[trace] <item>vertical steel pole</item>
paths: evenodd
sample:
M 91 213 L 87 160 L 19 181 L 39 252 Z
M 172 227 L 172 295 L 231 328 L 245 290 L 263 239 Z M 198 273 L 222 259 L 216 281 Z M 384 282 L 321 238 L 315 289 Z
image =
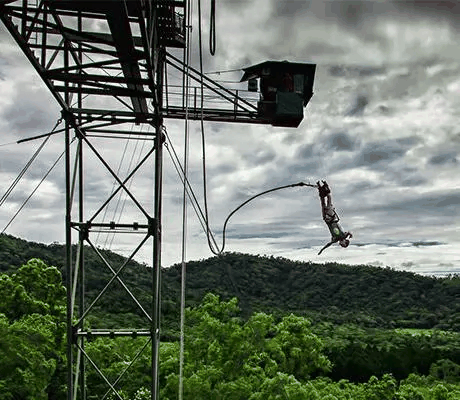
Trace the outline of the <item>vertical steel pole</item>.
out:
M 65 117 L 65 171 L 66 193 L 66 212 L 65 216 L 66 242 L 66 279 L 67 301 L 67 388 L 67 399 L 72 400 L 73 392 L 73 325 L 72 316 L 73 312 L 72 307 L 72 277 L 73 273 L 72 262 L 72 246 L 71 223 L 71 164 L 70 141 L 70 132 L 71 128 L 70 123 Z M 65 68 L 69 68 L 69 42 L 65 40 L 64 63 Z M 66 81 L 65 102 L 68 106 L 70 99 L 68 89 L 68 82 Z
M 155 144 L 156 148 L 155 161 L 155 207 L 154 220 L 153 253 L 153 302 L 152 325 L 152 376 L 153 380 L 152 387 L 152 400 L 158 400 L 159 396 L 159 357 L 160 335 L 160 311 L 161 295 L 160 291 L 161 285 L 161 194 L 162 146 L 161 139 L 162 135 L 161 128 L 157 126 Z
M 152 349 L 152 367 L 153 381 L 152 400 L 159 400 L 159 357 L 160 335 L 161 292 L 161 231 L 162 227 L 161 223 L 162 205 L 162 160 L 164 137 L 162 126 L 163 122 L 161 112 L 163 84 L 163 75 L 164 59 L 165 55 L 163 49 L 158 49 L 158 59 L 156 73 L 156 80 L 157 86 L 156 90 L 155 109 L 156 118 L 155 123 L 156 136 L 155 141 L 155 178 L 154 209 L 154 215 L 155 227 L 154 231 L 153 264 L 153 307 L 152 322 L 153 326 Z
M 80 235 L 79 242 L 80 249 L 79 258 L 79 265 L 75 267 L 79 268 L 80 291 L 79 296 L 79 314 L 83 315 L 85 308 L 85 256 L 84 245 L 85 235 Z M 85 221 L 84 214 L 84 176 L 83 153 L 83 146 L 84 142 L 82 137 L 79 137 L 78 165 L 79 167 L 79 222 L 82 223 Z M 81 396 L 81 400 L 86 400 L 86 357 L 80 357 L 80 379 L 79 383 Z M 79 10 L 77 31 L 82 32 L 83 29 L 81 12 Z M 77 101 L 79 108 L 82 108 L 82 94 L 79 90 Z M 79 42 L 78 49 L 78 57 L 80 62 L 82 62 L 82 46 Z M 85 345 L 85 339 L 82 335 L 80 339 L 80 346 L 84 351 Z M 84 318 L 81 322 L 80 329 L 84 330 Z M 81 84 L 78 84 L 79 89 L 81 89 Z M 82 74 L 81 69 L 78 73 Z M 85 234 L 89 234 L 87 230 Z

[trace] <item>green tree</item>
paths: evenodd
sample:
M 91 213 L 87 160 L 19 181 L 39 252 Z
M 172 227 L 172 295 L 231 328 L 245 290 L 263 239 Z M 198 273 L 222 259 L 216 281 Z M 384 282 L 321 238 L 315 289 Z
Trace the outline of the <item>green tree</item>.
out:
M 304 318 L 290 314 L 282 319 L 275 327 L 275 336 L 270 342 L 269 346 L 272 356 L 280 366 L 280 370 L 301 380 L 305 380 L 309 378 L 312 373 L 320 371 L 329 371 L 331 368 L 331 363 L 322 352 L 323 348 L 323 344 L 320 338 L 311 332 L 311 322 Z
M 272 316 L 257 312 L 245 322 L 239 316 L 240 312 L 235 298 L 226 302 L 220 300 L 217 295 L 207 294 L 199 306 L 187 312 L 186 351 L 184 374 L 184 393 L 188 399 L 222 399 L 235 400 L 264 397 L 263 393 L 267 393 L 277 387 L 279 393 L 287 391 L 291 399 L 302 399 L 301 395 L 294 393 L 303 393 L 301 380 L 306 380 L 312 372 L 328 370 L 330 363 L 322 353 L 322 341 L 312 333 L 309 321 L 304 318 L 289 315 L 276 324 Z M 166 399 L 177 399 L 178 376 L 177 361 L 178 348 L 174 345 L 169 345 L 164 354 L 166 366 L 162 380 L 164 387 L 162 395 Z M 286 389 L 281 389 L 286 382 Z
M 62 276 L 57 268 L 48 266 L 42 261 L 38 259 L 31 259 L 11 276 L 4 274 L 0 276 L 0 291 L 2 294 L 0 301 L 0 312 L 6 315 L 10 321 L 19 320 L 22 316 L 33 314 L 50 315 L 58 320 L 64 320 L 65 312 L 65 289 L 62 283 Z
M 454 362 L 448 359 L 442 359 L 432 364 L 430 368 L 430 375 L 434 376 L 435 378 L 444 380 L 451 383 L 458 383 L 460 380 L 460 366 Z
M 65 293 L 60 272 L 54 267 L 50 267 L 40 260 L 32 259 L 10 276 L 5 274 L 0 276 L 0 291 L 2 295 L 0 299 L 0 361 L 0 387 L 2 387 L 2 398 L 23 399 L 54 399 L 62 395 L 64 383 L 64 375 Z
M 11 324 L 4 315 L 0 313 L 0 386 L 2 390 L 2 399 L 44 400 L 48 398 L 47 389 L 50 383 L 57 364 L 55 349 L 56 325 L 51 317 L 35 314 L 25 316 Z

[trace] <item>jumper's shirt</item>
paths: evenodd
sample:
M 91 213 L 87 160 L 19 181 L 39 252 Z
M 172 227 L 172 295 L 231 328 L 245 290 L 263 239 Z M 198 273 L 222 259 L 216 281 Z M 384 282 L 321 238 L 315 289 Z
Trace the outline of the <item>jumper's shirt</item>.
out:
M 335 242 L 339 241 L 346 238 L 346 233 L 338 222 L 339 222 L 339 218 L 334 208 L 331 204 L 330 206 L 324 206 L 324 213 L 323 218 L 329 229 L 333 240 Z

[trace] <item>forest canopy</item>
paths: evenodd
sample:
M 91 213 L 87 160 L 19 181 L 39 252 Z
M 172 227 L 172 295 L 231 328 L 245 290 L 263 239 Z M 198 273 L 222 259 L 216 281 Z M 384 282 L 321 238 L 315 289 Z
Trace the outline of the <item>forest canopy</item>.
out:
M 230 253 L 224 256 L 188 263 L 188 278 L 183 380 L 185 399 L 316 399 L 435 400 L 460 398 L 460 340 L 458 311 L 459 277 L 434 278 L 383 268 L 294 262 L 286 259 Z M 63 283 L 63 247 L 59 245 L 38 245 L 1 235 L 0 252 L 10 256 L 1 260 L 0 293 L 0 390 L 4 399 L 65 399 L 66 292 Z M 146 337 L 90 338 L 86 343 L 86 351 L 115 386 L 124 400 L 149 400 L 149 385 L 151 373 L 150 345 Z M 179 266 L 163 269 L 163 329 L 160 350 L 160 386 L 162 399 L 177 399 L 179 376 Z M 119 292 L 109 293 L 89 323 L 89 328 L 125 326 L 135 326 L 141 320 Z M 144 302 L 150 301 L 147 287 L 149 267 L 132 262 L 124 277 Z M 88 294 L 96 293 L 110 278 L 109 272 L 88 253 Z M 113 398 L 106 384 L 92 366 L 87 366 L 88 399 Z M 47 257 L 47 261 L 32 258 L 18 265 L 12 263 L 34 251 Z M 105 255 L 115 262 L 123 262 L 123 257 L 107 251 Z M 128 364 L 130 373 L 119 379 Z

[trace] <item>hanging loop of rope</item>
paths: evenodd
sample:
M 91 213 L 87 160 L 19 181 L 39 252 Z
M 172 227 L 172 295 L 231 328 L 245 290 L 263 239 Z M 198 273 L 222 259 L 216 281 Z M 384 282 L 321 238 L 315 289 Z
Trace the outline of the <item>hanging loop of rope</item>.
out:
M 216 9 L 215 0 L 211 0 L 210 22 L 209 46 L 211 55 L 213 56 L 215 55 L 216 47 L 216 28 L 215 15 Z

